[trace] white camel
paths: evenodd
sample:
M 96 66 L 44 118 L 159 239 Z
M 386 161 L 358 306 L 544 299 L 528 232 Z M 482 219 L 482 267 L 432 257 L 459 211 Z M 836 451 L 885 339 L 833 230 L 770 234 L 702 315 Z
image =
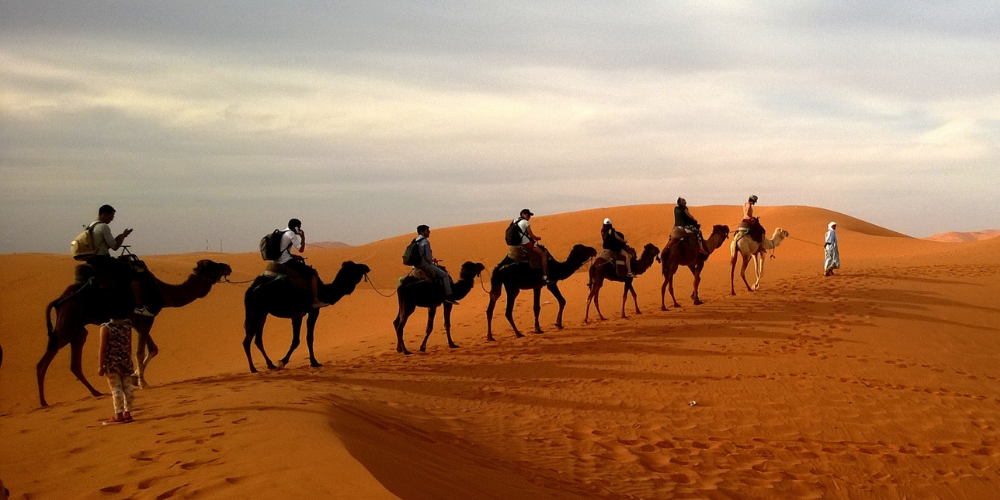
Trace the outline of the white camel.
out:
M 756 242 L 745 233 L 737 233 L 731 244 L 731 294 L 735 296 L 734 278 L 738 251 L 742 258 L 741 277 L 749 292 L 759 289 L 759 283 L 763 274 L 764 256 L 766 250 L 773 250 L 790 234 L 780 227 L 775 229 L 772 239 L 764 238 L 761 243 Z M 745 271 L 751 258 L 754 260 L 754 268 L 756 276 L 756 280 L 752 288 L 746 279 Z

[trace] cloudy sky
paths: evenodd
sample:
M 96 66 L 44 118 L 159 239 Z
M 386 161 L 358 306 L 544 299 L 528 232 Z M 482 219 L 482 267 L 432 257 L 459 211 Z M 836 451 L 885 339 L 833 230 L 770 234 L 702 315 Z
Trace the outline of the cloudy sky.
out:
M 754 192 L 764 205 L 813 205 L 836 210 L 913 235 L 1000 227 L 1000 7 L 996 0 L 952 2 L 729 1 L 574 2 L 452 2 L 92 1 L 0 0 L 0 231 L 0 252 L 68 252 L 68 243 L 105 202 L 118 208 L 114 229 L 136 228 L 128 242 L 145 254 L 204 250 L 253 251 L 262 234 L 298 216 L 311 239 L 359 244 L 407 232 L 421 222 L 436 227 L 512 218 L 522 206 L 543 214 L 606 206 L 671 202 L 683 194 L 691 205 L 738 204 Z

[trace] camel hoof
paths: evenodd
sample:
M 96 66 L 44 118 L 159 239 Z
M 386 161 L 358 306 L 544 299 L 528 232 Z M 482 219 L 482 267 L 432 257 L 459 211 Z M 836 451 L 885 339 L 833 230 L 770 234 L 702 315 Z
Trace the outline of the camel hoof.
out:
M 287 362 L 284 360 L 279 360 L 279 361 L 276 366 L 277 367 L 269 366 L 269 368 L 274 369 L 282 369 L 286 366 Z
M 489 342 L 495 342 L 495 338 L 491 336 L 489 336 L 485 339 Z
M 251 368 L 250 371 L 250 373 L 259 373 L 257 369 L 255 368 Z
M 557 329 L 561 330 L 565 328 L 564 327 L 561 323 L 558 323 L 554 325 Z
M 635 314 L 638 315 L 642 314 L 642 312 L 638 310 L 637 311 L 636 309 Z
M 515 332 L 516 338 L 522 338 L 525 336 L 519 332 Z
M 536 329 L 532 332 L 535 334 L 543 334 L 544 332 L 544 331 L 540 329 Z
M 318 368 L 323 366 L 324 365 L 316 361 L 311 361 L 310 366 L 314 368 Z
M 401 345 L 397 345 L 397 347 L 396 349 L 398 353 L 402 353 L 404 350 L 404 349 Z
M 664 306 L 661 306 L 661 312 L 665 312 L 669 310 Z
M 702 305 L 703 303 L 703 302 L 699 300 L 696 300 L 692 303 L 695 305 Z
M 426 352 L 426 346 L 422 345 L 419 349 L 420 352 Z
M 412 354 L 410 351 L 404 349 L 402 352 L 403 354 L 408 356 Z
M 449 347 L 453 349 L 461 347 L 456 344 L 450 342 Z

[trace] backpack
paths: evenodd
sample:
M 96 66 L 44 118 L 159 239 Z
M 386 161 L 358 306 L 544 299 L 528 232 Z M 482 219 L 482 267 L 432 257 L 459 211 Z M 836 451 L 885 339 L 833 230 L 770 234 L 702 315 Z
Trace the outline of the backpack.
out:
M 281 238 L 284 233 L 283 230 L 276 229 L 272 232 L 267 234 L 260 240 L 259 247 L 262 259 L 266 261 L 273 261 L 279 259 L 285 249 L 281 248 Z
M 402 258 L 403 264 L 409 266 L 416 266 L 422 261 L 418 240 L 415 238 L 405 249 Z
M 526 236 L 518 224 L 521 220 L 525 220 L 519 217 L 519 218 L 511 222 L 505 233 L 505 242 L 510 246 L 520 246 L 522 243 L 523 237 Z
M 71 241 L 71 254 L 75 260 L 86 260 L 94 256 L 96 250 L 93 237 L 93 228 L 99 222 L 95 222 L 85 227 L 84 231 Z

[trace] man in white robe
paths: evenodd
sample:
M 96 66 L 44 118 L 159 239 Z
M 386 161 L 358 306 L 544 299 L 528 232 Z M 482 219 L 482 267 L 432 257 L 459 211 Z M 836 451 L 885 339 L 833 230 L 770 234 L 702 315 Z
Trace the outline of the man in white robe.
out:
M 824 247 L 825 251 L 825 265 L 824 263 L 825 276 L 834 276 L 833 270 L 840 268 L 840 261 L 837 235 L 836 230 L 837 225 L 836 222 L 830 222 L 828 226 L 828 230 L 826 234 Z

